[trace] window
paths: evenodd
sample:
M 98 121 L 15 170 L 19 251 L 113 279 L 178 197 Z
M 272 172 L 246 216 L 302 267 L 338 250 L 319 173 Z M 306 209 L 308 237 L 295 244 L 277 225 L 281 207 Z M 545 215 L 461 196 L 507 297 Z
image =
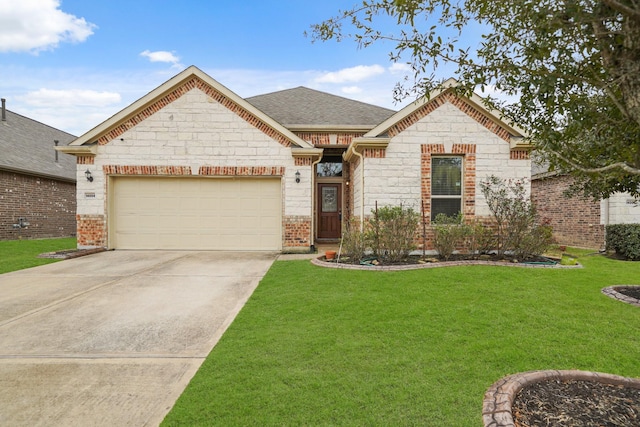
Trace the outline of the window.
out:
M 342 177 L 342 168 L 343 166 L 341 157 L 326 157 L 322 162 L 318 164 L 316 172 L 318 177 Z
M 438 214 L 443 213 L 449 216 L 455 215 L 461 212 L 462 198 L 462 157 L 433 157 L 431 167 L 431 181 L 432 185 L 431 192 L 431 220 L 433 221 Z

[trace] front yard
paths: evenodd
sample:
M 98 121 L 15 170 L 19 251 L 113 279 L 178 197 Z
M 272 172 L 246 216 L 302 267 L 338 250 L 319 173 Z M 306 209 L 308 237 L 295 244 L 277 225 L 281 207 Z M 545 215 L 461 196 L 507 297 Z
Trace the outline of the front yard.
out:
M 42 258 L 38 258 L 38 254 L 76 248 L 76 238 L 55 238 L 52 239 L 14 240 L 10 241 L 0 241 L 0 274 L 60 261 L 59 259 Z
M 603 287 L 620 284 L 638 284 L 640 264 L 613 260 L 585 253 L 578 259 L 586 268 L 565 270 L 476 266 L 393 272 L 348 271 L 319 268 L 306 261 L 282 261 L 276 262 L 166 418 L 163 425 L 391 425 L 480 426 L 483 394 L 491 384 L 507 374 L 540 369 L 580 369 L 640 378 L 640 309 L 604 296 L 600 291 Z

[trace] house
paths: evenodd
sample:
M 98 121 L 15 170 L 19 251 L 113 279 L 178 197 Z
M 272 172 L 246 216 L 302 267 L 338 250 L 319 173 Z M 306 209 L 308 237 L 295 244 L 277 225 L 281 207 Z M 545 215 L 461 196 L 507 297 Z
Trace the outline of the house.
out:
M 471 219 L 490 216 L 479 189 L 479 179 L 493 174 L 508 178 L 530 178 L 529 147 L 523 143 L 523 132 L 484 107 L 480 97 L 461 98 L 448 89 L 435 92 L 398 112 L 304 88 L 299 88 L 243 99 L 192 65 L 139 100 L 59 150 L 77 156 L 78 246 L 130 249 L 184 249 L 309 251 L 317 241 L 341 238 L 341 224 L 349 217 L 367 218 L 376 204 L 414 206 L 418 211 L 424 206 L 427 219 L 439 212 L 454 213 L 461 210 Z
M 615 193 L 610 198 L 595 202 L 592 198 L 576 195 L 569 198 L 565 193 L 573 182 L 570 176 L 551 171 L 544 165 L 533 164 L 532 169 L 532 201 L 538 213 L 553 229 L 555 239 L 559 244 L 578 247 L 601 249 L 605 247 L 605 226 L 611 224 L 640 223 L 640 203 L 627 193 Z
M 2 99 L 0 131 L 0 240 L 11 240 L 29 238 L 45 238 L 74 236 L 76 232 L 76 166 L 74 157 L 54 150 L 56 145 L 63 146 L 74 140 L 75 136 L 8 110 L 6 106 L 6 100 Z

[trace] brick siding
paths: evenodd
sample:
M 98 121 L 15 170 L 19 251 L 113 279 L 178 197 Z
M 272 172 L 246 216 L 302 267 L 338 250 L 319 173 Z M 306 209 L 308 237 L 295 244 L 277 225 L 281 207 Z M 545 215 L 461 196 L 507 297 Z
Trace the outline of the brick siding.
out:
M 75 183 L 54 180 L 4 171 L 0 171 L 0 240 L 10 240 L 40 238 L 68 237 L 76 235 L 76 187 Z M 26 218 L 30 225 L 25 228 L 18 229 L 13 227 L 19 217 Z
M 335 144 L 340 145 L 348 145 L 356 138 L 362 137 L 365 133 L 363 132 L 294 132 L 298 137 L 315 146 L 324 146 L 331 145 L 331 139 L 332 135 L 335 135 Z
M 311 218 L 306 216 L 285 216 L 283 220 L 284 235 L 283 250 L 298 248 L 307 248 L 311 245 L 310 241 L 311 231 Z
M 106 239 L 107 235 L 106 220 L 104 216 L 100 215 L 77 215 L 77 220 L 78 240 L 77 244 L 79 248 L 86 247 L 106 247 L 107 245 Z
M 571 178 L 567 176 L 556 176 L 544 179 L 533 180 L 531 184 L 532 188 L 532 201 L 542 219 L 549 222 L 553 229 L 554 236 L 558 244 L 590 248 L 601 248 L 604 244 L 604 227 L 601 223 L 600 203 L 588 198 L 580 197 L 567 198 L 563 193 L 571 183 Z
M 480 109 L 472 104 L 467 100 L 460 97 L 448 91 L 447 91 L 430 100 L 421 107 L 411 114 L 391 127 L 388 131 L 388 136 L 393 137 L 399 134 L 447 102 L 449 102 L 454 105 L 478 123 L 505 141 L 509 142 L 511 135 L 507 129 L 496 122 Z

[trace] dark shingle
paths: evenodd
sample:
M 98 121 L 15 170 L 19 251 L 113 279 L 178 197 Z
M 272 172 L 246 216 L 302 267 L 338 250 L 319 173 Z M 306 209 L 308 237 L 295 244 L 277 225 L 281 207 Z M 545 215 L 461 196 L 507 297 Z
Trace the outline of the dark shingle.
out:
M 55 159 L 54 140 L 59 140 L 59 146 L 66 145 L 76 138 L 73 135 L 7 110 L 6 115 L 6 121 L 0 121 L 0 169 L 8 170 L 41 176 L 76 181 L 76 160 L 74 156 L 58 152 L 58 163 Z
M 347 126 L 352 127 L 372 128 L 379 124 L 396 112 L 393 110 L 357 101 L 303 87 L 300 87 L 247 98 L 247 101 L 286 127 L 322 126 L 333 127 Z

